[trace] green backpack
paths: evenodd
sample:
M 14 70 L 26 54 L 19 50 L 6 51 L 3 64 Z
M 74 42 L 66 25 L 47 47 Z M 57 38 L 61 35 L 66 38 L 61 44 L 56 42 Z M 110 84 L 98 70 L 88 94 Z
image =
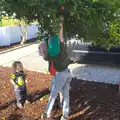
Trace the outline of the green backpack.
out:
M 48 45 L 48 55 L 52 57 L 56 57 L 60 52 L 60 41 L 59 36 L 56 35 L 54 36 L 49 40 Z

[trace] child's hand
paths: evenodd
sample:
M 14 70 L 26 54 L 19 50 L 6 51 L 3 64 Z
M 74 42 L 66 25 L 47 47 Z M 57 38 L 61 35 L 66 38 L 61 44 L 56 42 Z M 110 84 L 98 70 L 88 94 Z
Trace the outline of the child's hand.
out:
M 29 84 L 28 83 L 28 80 L 26 78 L 25 83 Z
M 63 22 L 64 20 L 64 16 L 60 16 L 60 22 L 64 23 Z
M 60 22 L 60 28 L 63 28 L 63 24 L 64 23 Z

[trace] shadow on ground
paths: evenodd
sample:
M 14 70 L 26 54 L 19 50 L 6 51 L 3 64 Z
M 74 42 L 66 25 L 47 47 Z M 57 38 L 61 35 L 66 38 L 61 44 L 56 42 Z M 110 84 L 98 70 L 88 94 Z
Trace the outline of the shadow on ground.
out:
M 91 82 L 73 79 L 71 83 L 70 98 L 70 107 L 71 109 L 70 116 L 69 120 L 120 120 L 120 96 L 118 93 L 118 86 L 116 85 L 105 84 L 101 83 Z M 45 89 L 41 91 L 33 91 L 35 92 L 30 94 L 30 99 L 31 103 L 27 108 L 27 113 L 28 111 L 29 115 L 26 115 L 26 112 L 22 112 L 20 110 L 21 114 L 14 113 L 15 109 L 14 110 L 7 118 L 9 118 L 6 120 L 31 120 L 29 119 L 36 120 L 40 120 L 41 112 L 38 110 L 38 113 L 34 113 L 37 111 L 34 111 L 39 108 L 40 104 L 42 106 L 44 105 L 44 107 L 42 107 L 41 108 L 42 113 L 45 109 L 47 101 L 44 101 L 40 102 L 39 99 L 44 96 L 44 95 L 49 94 L 49 89 Z M 52 114 L 53 118 L 53 120 L 59 120 L 59 119 L 61 115 L 62 114 L 60 109 L 55 109 Z M 13 105 L 15 102 L 15 100 L 11 101 L 10 100 L 9 104 L 5 105 L 2 106 L 4 107 L 0 107 L 1 110 L 7 109 L 7 107 L 10 107 L 12 103 Z M 36 114 L 36 116 L 32 116 L 31 118 L 30 113 L 31 115 L 30 111 L 31 111 L 35 112 L 31 114 Z M 26 111 L 26 107 L 25 110 Z
M 15 120 L 19 119 L 23 117 L 22 115 L 18 114 L 17 115 L 16 113 L 11 115 L 6 119 L 9 120 Z
M 16 100 L 12 100 L 8 102 L 7 102 L 4 104 L 0 105 L 0 110 L 5 109 L 16 102 Z
M 33 93 L 30 94 L 28 98 L 31 103 L 36 101 L 40 99 L 42 97 L 49 94 L 50 93 L 49 89 L 45 89 L 42 91 L 38 91 L 38 90 Z M 10 101 L 5 103 L 1 105 L 0 106 L 0 110 L 1 110 L 5 109 L 13 104 L 16 104 L 16 100 L 12 100 Z
M 116 85 L 105 84 L 101 83 L 91 82 L 82 81 L 74 79 L 71 83 L 71 91 L 70 93 L 72 97 L 71 98 L 71 113 L 70 120 L 106 120 L 119 120 L 120 118 L 120 96 L 118 93 L 118 86 Z
M 34 102 L 38 100 L 42 97 L 49 94 L 50 93 L 49 89 L 45 89 L 42 91 L 37 91 L 33 93 L 30 94 L 29 97 L 30 102 Z

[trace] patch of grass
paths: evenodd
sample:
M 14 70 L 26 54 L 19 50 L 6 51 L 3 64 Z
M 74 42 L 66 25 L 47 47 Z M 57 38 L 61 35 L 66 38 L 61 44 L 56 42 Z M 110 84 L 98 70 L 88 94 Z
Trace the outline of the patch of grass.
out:
M 14 26 L 18 24 L 19 23 L 21 23 L 25 21 L 19 22 L 18 20 L 14 19 L 10 19 L 6 17 L 5 16 L 2 20 L 2 27 L 10 26 Z M 36 21 L 32 22 L 35 23 L 39 23 Z
M 2 19 L 2 27 L 9 26 L 14 26 L 15 24 L 14 20 L 12 19 Z

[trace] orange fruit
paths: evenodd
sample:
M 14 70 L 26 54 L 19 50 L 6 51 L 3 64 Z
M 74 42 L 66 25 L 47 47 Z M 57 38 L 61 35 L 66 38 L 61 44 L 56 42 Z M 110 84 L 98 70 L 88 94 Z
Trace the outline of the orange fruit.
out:
M 64 6 L 61 6 L 60 9 L 62 11 L 64 11 L 65 7 L 64 9 Z

